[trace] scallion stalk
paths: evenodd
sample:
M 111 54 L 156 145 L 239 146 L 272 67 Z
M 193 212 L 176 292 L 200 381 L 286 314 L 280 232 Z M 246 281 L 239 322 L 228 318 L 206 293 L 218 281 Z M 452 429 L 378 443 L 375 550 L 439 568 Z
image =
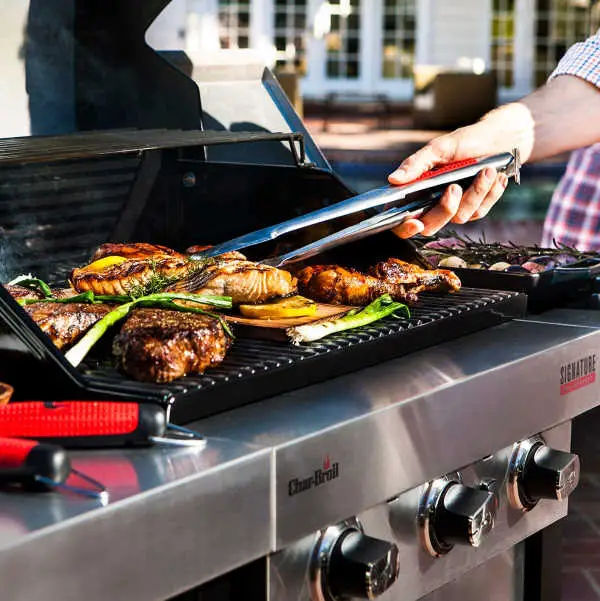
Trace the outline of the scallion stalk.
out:
M 405 304 L 394 301 L 388 293 L 380 297 L 361 310 L 353 310 L 342 317 L 330 320 L 288 328 L 287 333 L 293 343 L 312 342 L 333 334 L 367 325 L 391 315 L 402 312 L 406 317 L 410 317 L 410 310 Z

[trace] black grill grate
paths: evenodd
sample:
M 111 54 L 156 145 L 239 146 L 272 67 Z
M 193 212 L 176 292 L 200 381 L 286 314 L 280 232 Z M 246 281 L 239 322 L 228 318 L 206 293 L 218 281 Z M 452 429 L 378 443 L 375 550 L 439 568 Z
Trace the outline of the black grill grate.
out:
M 463 289 L 459 294 L 448 296 L 422 295 L 418 306 L 413 308 L 411 319 L 388 318 L 376 324 L 333 336 L 311 344 L 296 346 L 283 342 L 243 338 L 238 338 L 224 363 L 203 376 L 189 377 L 160 387 L 173 404 L 172 416 L 175 421 L 182 423 L 234 408 L 240 405 L 340 375 L 461 336 L 524 314 L 526 297 L 517 293 L 474 289 Z M 123 376 L 113 368 L 98 364 L 87 364 L 84 368 L 88 383 L 99 389 L 126 387 L 130 391 L 157 393 L 156 385 L 135 383 Z

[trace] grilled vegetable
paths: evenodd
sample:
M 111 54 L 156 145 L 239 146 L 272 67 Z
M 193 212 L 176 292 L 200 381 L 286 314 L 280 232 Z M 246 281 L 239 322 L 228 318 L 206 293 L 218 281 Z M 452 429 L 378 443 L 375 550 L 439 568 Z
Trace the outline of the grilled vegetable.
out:
M 410 309 L 402 303 L 395 302 L 389 294 L 385 294 L 380 297 L 362 309 L 354 309 L 342 317 L 331 320 L 326 320 L 316 323 L 289 328 L 287 334 L 295 344 L 319 340 L 329 335 L 367 325 L 391 315 L 402 312 L 406 317 L 410 317 Z
M 317 310 L 317 304 L 311 300 L 301 296 L 293 296 L 273 303 L 254 305 L 240 305 L 239 309 L 242 315 L 246 317 L 258 319 L 274 319 L 310 316 L 316 314 Z

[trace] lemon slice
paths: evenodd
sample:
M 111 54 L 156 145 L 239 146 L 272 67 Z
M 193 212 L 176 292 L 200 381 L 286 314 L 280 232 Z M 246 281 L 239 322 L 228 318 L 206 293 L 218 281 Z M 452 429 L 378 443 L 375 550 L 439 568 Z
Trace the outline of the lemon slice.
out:
M 271 319 L 288 318 L 310 316 L 316 314 L 317 310 L 317 304 L 311 300 L 301 296 L 294 296 L 272 303 L 257 305 L 240 305 L 239 309 L 242 315 L 246 317 L 258 319 Z
M 90 264 L 83 268 L 83 269 L 91 271 L 100 271 L 106 268 L 126 262 L 128 260 L 124 257 L 118 256 L 106 256 Z

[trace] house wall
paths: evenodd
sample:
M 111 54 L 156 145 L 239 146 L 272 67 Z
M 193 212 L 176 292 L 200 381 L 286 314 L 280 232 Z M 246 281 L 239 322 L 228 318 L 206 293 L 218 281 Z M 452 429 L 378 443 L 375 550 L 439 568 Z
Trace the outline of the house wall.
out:
M 425 0 L 419 1 L 418 40 L 416 63 L 454 67 L 462 57 L 483 59 L 489 65 L 490 50 L 491 0 Z

